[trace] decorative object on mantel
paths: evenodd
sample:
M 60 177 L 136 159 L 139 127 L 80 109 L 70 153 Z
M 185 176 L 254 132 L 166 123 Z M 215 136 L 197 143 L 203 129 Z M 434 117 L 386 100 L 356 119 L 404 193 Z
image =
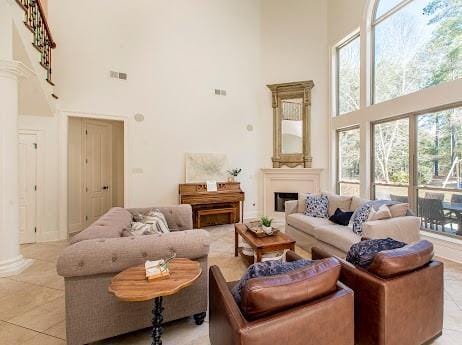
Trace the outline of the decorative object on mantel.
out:
M 179 188 L 180 204 L 191 204 L 193 213 L 193 226 L 197 229 L 206 226 L 235 223 L 239 222 L 243 218 L 244 208 L 243 210 L 245 195 L 241 189 L 239 182 L 217 182 L 217 191 L 213 192 L 208 191 L 206 183 L 196 183 L 180 184 Z
M 237 177 L 242 171 L 242 169 L 240 169 L 234 168 L 236 169 L 227 170 L 228 175 L 229 173 L 228 182 L 235 182 L 235 181 Z
M 206 153 L 185 153 L 185 171 L 186 183 L 202 183 L 205 181 L 225 181 L 227 176 L 226 171 L 228 167 L 228 162 L 226 154 Z
M 311 90 L 314 86 L 313 81 L 303 81 L 299 82 L 295 82 L 267 85 L 272 93 L 273 123 L 273 155 L 272 160 L 274 168 L 279 168 L 283 166 L 294 168 L 299 166 L 307 168 L 311 168 L 312 163 L 311 150 L 311 137 L 310 133 L 311 127 Z

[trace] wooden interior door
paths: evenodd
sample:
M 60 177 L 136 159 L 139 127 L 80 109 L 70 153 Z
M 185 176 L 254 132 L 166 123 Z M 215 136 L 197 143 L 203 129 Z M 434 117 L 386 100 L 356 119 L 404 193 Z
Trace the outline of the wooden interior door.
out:
M 111 208 L 112 202 L 112 125 L 103 121 L 91 120 L 86 120 L 85 140 L 86 164 L 86 224 L 87 226 L 94 222 Z
M 36 198 L 37 182 L 37 134 L 32 134 L 20 133 L 19 136 L 19 214 L 20 242 L 21 244 L 28 243 L 36 243 L 37 211 L 37 202 Z

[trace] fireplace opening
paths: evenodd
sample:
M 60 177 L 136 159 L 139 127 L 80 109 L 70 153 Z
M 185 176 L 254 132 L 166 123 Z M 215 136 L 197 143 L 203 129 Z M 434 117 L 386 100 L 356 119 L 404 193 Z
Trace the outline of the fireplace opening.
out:
M 275 200 L 274 204 L 274 208 L 275 212 L 285 212 L 285 202 L 288 201 L 294 200 L 298 200 L 298 193 L 283 193 L 278 192 L 274 193 L 274 200 Z

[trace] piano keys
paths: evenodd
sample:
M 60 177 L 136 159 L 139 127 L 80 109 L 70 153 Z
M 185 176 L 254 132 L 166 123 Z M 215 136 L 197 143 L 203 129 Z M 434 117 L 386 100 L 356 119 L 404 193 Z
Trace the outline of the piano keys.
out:
M 206 183 L 191 183 L 179 185 L 179 196 L 181 204 L 191 204 L 193 213 L 193 222 L 194 228 L 198 228 L 215 225 L 238 223 L 243 220 L 245 193 L 241 190 L 239 182 L 217 182 L 217 192 L 211 192 L 207 191 Z

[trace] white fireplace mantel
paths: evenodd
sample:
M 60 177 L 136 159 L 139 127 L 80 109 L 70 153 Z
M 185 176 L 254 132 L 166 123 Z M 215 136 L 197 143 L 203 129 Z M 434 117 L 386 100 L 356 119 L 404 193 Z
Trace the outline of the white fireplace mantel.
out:
M 323 170 L 324 169 L 310 168 L 270 168 L 268 169 L 261 169 L 263 174 L 263 206 L 264 214 L 271 217 L 281 219 L 284 215 L 280 212 L 275 212 L 274 205 L 274 193 L 320 193 L 320 176 Z

